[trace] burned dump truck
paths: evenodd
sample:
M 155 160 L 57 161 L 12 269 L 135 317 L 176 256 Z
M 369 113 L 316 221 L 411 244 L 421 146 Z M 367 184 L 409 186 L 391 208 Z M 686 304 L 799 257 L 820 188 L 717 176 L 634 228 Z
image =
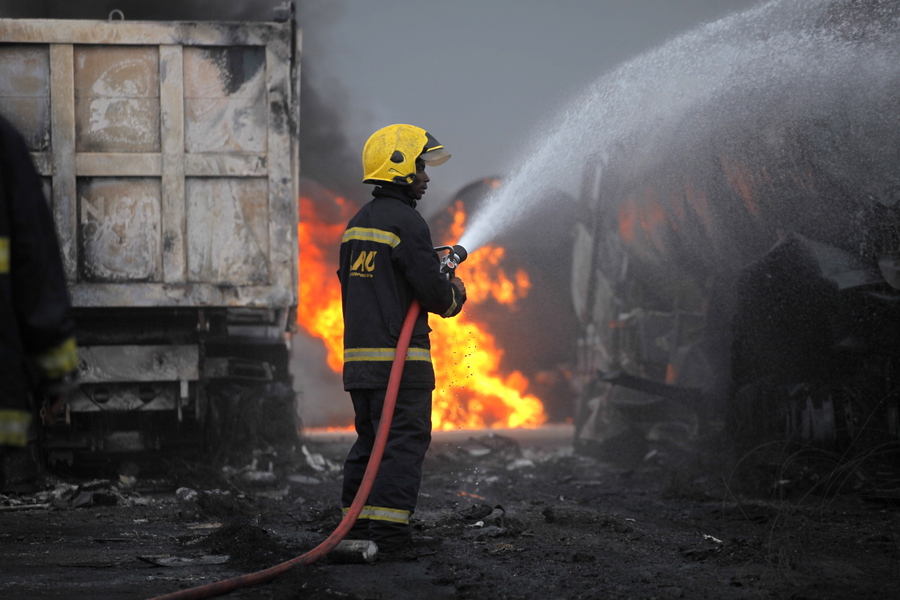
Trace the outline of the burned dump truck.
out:
M 290 14 L 281 22 L 225 23 L 28 20 L 0 20 L 0 109 L 25 136 L 54 216 L 78 328 L 80 385 L 49 425 L 36 432 L 42 453 L 51 465 L 86 458 L 170 448 L 188 451 L 219 439 L 237 440 L 228 423 L 243 420 L 242 410 L 257 416 L 262 400 L 277 395 L 293 416 L 287 333 L 294 321 L 297 302 L 297 216 L 296 201 L 299 35 Z
M 722 423 L 738 456 L 773 441 L 779 447 L 802 445 L 850 454 L 896 446 L 900 438 L 900 94 L 897 44 L 900 16 L 896 3 L 831 3 L 829 7 L 851 7 L 846 13 L 824 10 L 801 23 L 805 41 L 813 42 L 801 52 L 785 40 L 776 60 L 735 70 L 716 97 L 688 107 L 669 122 L 657 122 L 653 145 L 639 138 L 624 142 L 585 172 L 581 203 L 584 217 L 575 229 L 572 295 L 582 329 L 577 352 L 584 384 L 576 414 L 576 445 L 583 450 L 620 452 L 640 460 L 656 441 L 682 448 Z M 828 59 L 816 64 L 816 51 Z

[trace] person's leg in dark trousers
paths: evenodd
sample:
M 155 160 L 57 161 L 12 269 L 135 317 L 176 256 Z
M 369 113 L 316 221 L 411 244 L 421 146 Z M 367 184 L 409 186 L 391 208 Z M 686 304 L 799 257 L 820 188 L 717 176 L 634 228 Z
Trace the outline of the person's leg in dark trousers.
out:
M 390 431 L 379 471 L 364 510 L 369 522 L 369 538 L 375 541 L 383 551 L 388 551 L 407 542 L 410 538 L 409 517 L 415 509 L 422 476 L 422 464 L 431 439 L 431 390 L 416 390 L 400 389 Z M 361 393 L 351 392 L 357 417 L 357 432 L 362 432 L 351 450 L 345 463 L 343 506 L 349 506 L 357 490 L 369 458 L 383 407 L 384 390 L 366 390 Z M 369 424 L 359 423 L 368 416 Z
M 376 434 L 376 428 L 372 422 L 370 406 L 372 396 L 381 393 L 382 401 L 386 390 L 350 390 L 355 413 L 355 428 L 358 436 L 345 459 L 343 474 L 342 503 L 345 512 L 351 505 L 361 484 L 372 450 Z M 367 511 L 364 511 L 356 521 L 346 537 L 348 539 L 369 539 Z

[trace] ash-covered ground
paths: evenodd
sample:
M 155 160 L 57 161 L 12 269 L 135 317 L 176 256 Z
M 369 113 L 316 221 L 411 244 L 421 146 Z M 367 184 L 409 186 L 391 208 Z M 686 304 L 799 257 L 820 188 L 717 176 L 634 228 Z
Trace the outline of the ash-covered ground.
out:
M 415 528 L 420 544 L 398 555 L 380 557 L 372 564 L 341 564 L 328 559 L 293 569 L 269 583 L 231 592 L 227 597 L 287 599 L 404 599 L 748 598 L 900 598 L 900 500 L 892 474 L 880 473 L 878 485 L 860 462 L 809 460 L 810 454 L 731 458 L 717 439 L 701 440 L 696 448 L 656 448 L 628 466 L 572 453 L 571 428 L 553 427 L 537 432 L 459 432 L 437 436 L 428 455 Z M 290 449 L 264 449 L 217 470 L 169 458 L 144 466 L 122 462 L 102 477 L 42 475 L 31 485 L 0 496 L 0 597 L 6 599 L 149 598 L 268 568 L 306 552 L 322 541 L 339 523 L 340 462 L 350 443 L 349 435 L 309 436 Z

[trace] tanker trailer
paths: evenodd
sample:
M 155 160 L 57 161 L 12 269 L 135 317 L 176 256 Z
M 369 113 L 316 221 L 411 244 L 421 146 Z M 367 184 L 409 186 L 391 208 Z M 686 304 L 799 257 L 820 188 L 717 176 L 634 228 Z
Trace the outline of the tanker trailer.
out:
M 581 202 L 585 217 L 577 227 L 573 265 L 573 300 L 583 329 L 579 342 L 579 368 L 584 384 L 576 416 L 576 445 L 586 450 L 615 446 L 640 458 L 654 440 L 684 445 L 723 420 L 739 454 L 768 441 L 805 443 L 844 451 L 897 443 L 899 434 L 897 369 L 900 365 L 900 284 L 897 271 L 900 242 L 900 81 L 895 54 L 897 10 L 886 15 L 873 11 L 855 16 L 869 27 L 826 31 L 830 49 L 839 48 L 833 73 L 818 72 L 795 83 L 774 77 L 779 86 L 745 85 L 733 80 L 712 100 L 694 104 L 654 131 L 651 139 L 627 139 L 586 170 Z
M 78 329 L 80 387 L 36 435 L 45 458 L 52 464 L 171 448 L 180 451 L 201 450 L 203 443 L 239 442 L 227 421 L 257 419 L 265 399 L 277 395 L 294 418 L 287 333 L 294 322 L 297 300 L 297 218 L 296 199 L 299 36 L 291 17 L 279 22 L 228 23 L 29 20 L 0 20 L 0 109 L 25 135 L 54 216 Z

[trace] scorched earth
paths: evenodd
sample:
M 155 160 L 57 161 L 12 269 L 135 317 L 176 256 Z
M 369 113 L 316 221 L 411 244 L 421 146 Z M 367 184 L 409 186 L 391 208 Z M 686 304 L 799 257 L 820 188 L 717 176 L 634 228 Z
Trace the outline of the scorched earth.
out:
M 325 558 L 310 566 L 298 566 L 269 583 L 235 590 L 225 597 L 287 599 L 404 599 L 748 598 L 900 598 L 900 521 L 895 487 L 874 486 L 862 463 L 801 460 L 795 455 L 729 457 L 722 439 L 714 435 L 695 448 L 658 447 L 631 465 L 573 453 L 570 427 L 553 426 L 538 430 L 438 433 L 427 457 L 419 507 L 414 516 L 418 545 L 397 555 L 381 556 L 372 564 L 344 564 Z M 259 450 L 217 470 L 171 459 L 154 466 L 122 463 L 103 477 L 41 475 L 33 486 L 0 496 L 0 597 L 6 599 L 149 598 L 264 569 L 303 554 L 325 539 L 339 523 L 340 463 L 351 442 L 350 435 L 308 436 L 289 448 Z

